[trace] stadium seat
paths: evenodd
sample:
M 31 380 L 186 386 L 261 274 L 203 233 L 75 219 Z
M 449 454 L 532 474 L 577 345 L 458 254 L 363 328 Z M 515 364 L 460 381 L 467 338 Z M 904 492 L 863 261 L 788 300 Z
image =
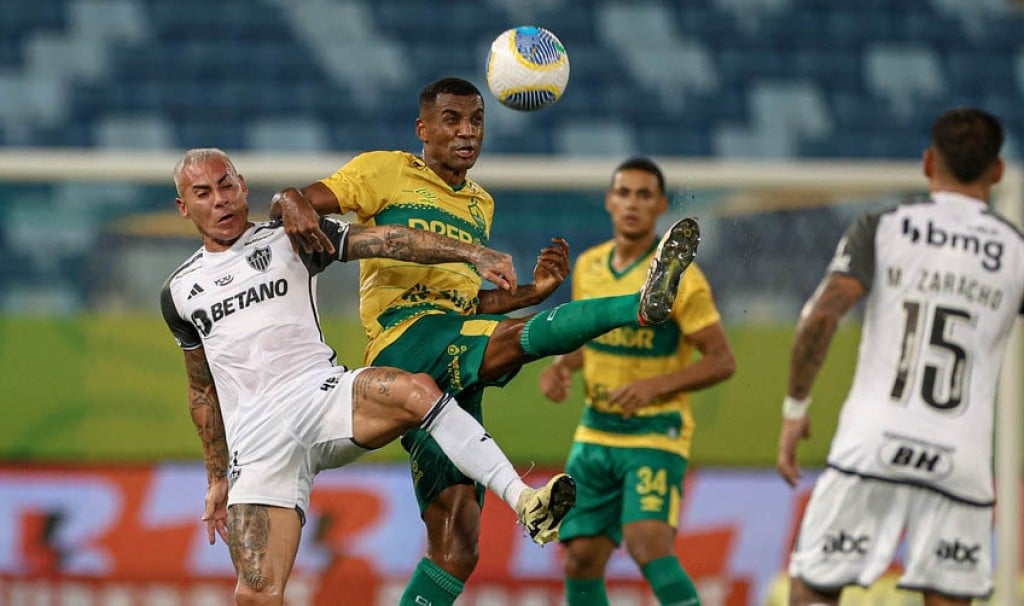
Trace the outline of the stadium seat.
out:
M 729 13 L 739 24 L 744 31 L 757 32 L 765 19 L 771 16 L 781 14 L 788 15 L 791 7 L 791 0 L 715 0 L 715 4 L 723 11 Z
M 672 150 L 674 141 L 697 141 L 679 153 L 746 149 L 824 157 L 882 149 L 905 154 L 904 139 L 866 134 L 849 142 L 822 134 L 880 124 L 902 133 L 920 133 L 919 113 L 957 103 L 996 99 L 1000 108 L 1019 107 L 1024 98 L 1024 52 L 1019 43 L 1024 17 L 1004 0 L 927 0 L 839 2 L 820 0 L 700 0 L 684 3 L 575 3 L 564 0 L 533 2 L 453 0 L 442 12 L 414 0 L 384 2 L 315 0 L 299 3 L 277 0 L 213 3 L 130 0 L 17 0 L 7 3 L 0 25 L 0 141 L 8 145 L 108 145 L 136 128 L 147 145 L 224 137 L 228 130 L 298 117 L 327 125 L 322 138 L 306 137 L 306 144 L 335 146 L 343 140 L 363 149 L 387 133 L 408 133 L 416 95 L 425 82 L 442 75 L 459 75 L 483 86 L 483 67 L 490 40 L 503 29 L 526 20 L 551 28 L 565 42 L 573 68 L 564 100 L 546 111 L 518 117 L 491 110 L 491 137 L 497 147 L 528 154 L 575 147 L 577 125 L 614 120 L 599 137 Z M 799 111 L 765 93 L 763 87 L 806 87 L 815 100 L 796 101 Z M 779 109 L 783 143 L 766 140 L 765 116 Z M 262 139 L 241 134 L 228 140 L 244 146 Z M 219 118 L 195 122 L 190 114 L 200 109 Z M 610 135 L 624 124 L 629 136 Z
M 597 10 L 597 26 L 600 37 L 620 53 L 633 78 L 640 84 L 657 92 L 663 109 L 669 116 L 679 107 L 675 100 L 689 92 L 708 93 L 718 89 L 718 80 L 711 55 L 699 40 L 684 40 L 675 29 L 671 13 L 661 5 L 648 3 L 633 5 L 604 5 Z M 665 55 L 672 56 L 672 61 L 663 61 Z
M 265 118 L 257 120 L 247 126 L 245 139 L 246 143 L 246 148 L 263 151 L 283 152 L 294 151 L 302 152 L 325 151 L 330 149 L 330 142 L 325 127 L 313 118 L 291 117 L 289 118 Z
M 173 125 L 161 115 L 108 115 L 100 118 L 94 122 L 94 137 L 96 146 L 104 148 L 157 150 L 175 148 L 176 140 Z
M 713 148 L 716 154 L 728 157 L 788 157 L 796 155 L 799 149 L 799 141 L 805 139 L 824 139 L 832 133 L 834 126 L 821 92 L 808 83 L 787 84 L 761 83 L 751 89 L 749 99 L 751 119 L 749 127 L 737 126 L 725 126 L 718 129 L 713 136 Z
M 892 113 L 899 117 L 907 117 L 914 111 L 916 102 L 920 99 L 934 98 L 940 95 L 944 88 L 942 71 L 938 58 L 934 52 L 923 46 L 904 44 L 877 43 L 869 46 L 865 51 L 865 76 L 868 89 L 874 93 L 889 100 Z

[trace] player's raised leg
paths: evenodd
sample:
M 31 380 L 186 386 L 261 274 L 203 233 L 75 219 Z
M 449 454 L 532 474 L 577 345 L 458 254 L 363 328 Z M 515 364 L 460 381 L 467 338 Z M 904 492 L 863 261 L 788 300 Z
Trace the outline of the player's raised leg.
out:
M 615 328 L 637 322 L 644 325 L 660 324 L 668 320 L 681 277 L 694 259 L 700 242 L 699 226 L 693 218 L 684 218 L 671 226 L 663 236 L 650 266 L 644 286 L 639 294 L 570 301 L 549 311 L 539 313 L 526 321 L 519 337 L 522 350 L 530 360 L 574 351 L 588 341 Z M 495 361 L 502 355 L 497 351 L 493 351 Z M 490 375 L 492 369 L 488 368 L 485 360 L 485 372 Z M 493 356 L 489 348 L 488 357 Z
M 651 262 L 646 281 L 640 295 L 639 317 L 642 324 L 647 325 L 661 324 L 669 318 L 682 275 L 695 258 L 700 239 L 698 223 L 692 218 L 685 218 L 672 225 L 662 238 Z
M 453 396 L 442 393 L 430 376 L 422 373 L 415 374 L 388 367 L 362 369 L 352 383 L 353 440 L 366 448 L 380 448 L 410 429 L 417 427 L 427 432 L 461 472 L 497 494 L 514 509 L 533 540 L 539 544 L 557 540 L 558 525 L 575 503 L 575 484 L 569 476 L 560 474 L 542 488 L 534 489 L 524 483 L 504 453 L 480 423 L 458 405 Z

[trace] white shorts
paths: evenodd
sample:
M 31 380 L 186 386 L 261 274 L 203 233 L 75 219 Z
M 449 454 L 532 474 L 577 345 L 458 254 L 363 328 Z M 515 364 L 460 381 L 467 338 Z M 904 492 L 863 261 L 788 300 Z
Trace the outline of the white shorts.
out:
M 229 444 L 230 455 L 228 504 L 262 504 L 298 509 L 304 520 L 315 475 L 325 469 L 344 466 L 369 451 L 353 442 L 352 388 L 354 379 L 363 369 L 348 370 L 343 367 L 334 367 L 303 397 L 279 408 L 282 412 L 275 418 L 267 419 L 257 431 L 252 431 L 235 445 Z
M 968 598 L 987 597 L 992 591 L 992 507 L 968 505 L 924 488 L 845 474 L 829 468 L 818 479 L 805 512 L 789 566 L 789 574 L 804 581 L 810 588 L 830 593 L 849 585 L 869 586 L 886 571 L 905 532 L 906 561 L 904 574 L 899 579 L 900 588 L 933 591 L 946 596 Z

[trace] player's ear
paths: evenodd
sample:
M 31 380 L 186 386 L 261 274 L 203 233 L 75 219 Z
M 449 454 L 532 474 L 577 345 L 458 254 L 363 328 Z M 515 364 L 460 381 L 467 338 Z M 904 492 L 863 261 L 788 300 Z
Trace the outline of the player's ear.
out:
M 990 170 L 992 171 L 991 176 L 991 183 L 995 184 L 999 182 L 1004 174 L 1005 166 L 1004 162 L 1002 158 L 997 158 Z
M 418 117 L 415 124 L 416 128 L 416 133 L 417 137 L 421 142 L 425 143 L 429 143 L 427 136 L 427 132 L 426 125 L 423 119 Z
M 181 216 L 185 218 L 189 218 L 189 213 L 184 201 L 181 197 L 177 197 L 175 201 L 178 211 Z
M 935 157 L 931 148 L 929 148 L 924 151 L 922 161 L 922 168 L 925 176 L 930 179 L 932 178 L 935 170 Z

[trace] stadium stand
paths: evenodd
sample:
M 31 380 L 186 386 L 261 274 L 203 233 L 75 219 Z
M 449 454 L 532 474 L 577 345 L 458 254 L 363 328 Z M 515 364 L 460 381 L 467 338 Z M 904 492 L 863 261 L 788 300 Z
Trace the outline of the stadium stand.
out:
M 411 125 L 418 93 L 424 82 L 451 73 L 483 85 L 483 65 L 490 40 L 509 25 L 531 22 L 555 30 L 569 51 L 573 71 L 565 97 L 552 108 L 526 115 L 489 104 L 487 153 L 622 155 L 638 152 L 659 156 L 738 158 L 918 158 L 926 139 L 929 120 L 937 111 L 955 104 L 974 103 L 999 113 L 1009 129 L 1008 156 L 1017 156 L 1016 134 L 1024 127 L 1024 13 L 1009 0 L 692 0 L 677 2 L 454 0 L 441 9 L 419 0 L 286 1 L 6 0 L 0 26 L 0 146 L 172 149 L 214 145 L 231 150 L 312 151 L 418 147 Z M 795 244 L 816 251 L 832 246 L 842 222 L 825 217 L 791 242 L 775 242 L 768 230 L 793 233 L 800 211 L 721 221 L 716 236 L 723 252 L 740 245 L 794 251 Z M 0 253 L 14 262 L 0 264 L 0 278 L 15 286 L 35 279 L 56 288 L 67 283 L 68 266 L 14 251 L 27 216 L 16 212 L 3 219 Z M 790 284 L 800 272 L 752 271 L 750 260 L 724 255 L 706 260 L 711 274 L 738 290 L 760 282 L 779 286 L 796 300 L 806 295 L 807 283 Z M 136 191 L 93 201 L 95 213 L 131 201 L 143 211 L 168 202 Z M 523 248 L 524 265 L 532 266 L 533 245 Z M 16 198 L 21 190 L 6 187 L 0 199 Z M 585 232 L 575 240 L 591 241 L 598 235 Z M 88 271 L 89 264 L 71 265 L 74 272 Z M 73 214 L 59 218 L 66 223 L 83 219 Z M 60 301 L 90 300 L 82 293 Z
M 1024 17 L 1004 0 L 965 3 L 952 0 L 862 1 L 784 0 L 696 0 L 688 3 L 536 2 L 524 14 L 505 2 L 456 1 L 439 12 L 413 0 L 383 2 L 281 1 L 204 3 L 131 0 L 12 0 L 0 28 L 0 144 L 181 148 L 206 140 L 224 142 L 226 131 L 237 130 L 225 147 L 263 149 L 263 133 L 295 119 L 303 124 L 291 148 L 366 150 L 380 141 L 373 131 L 405 128 L 421 81 L 451 72 L 480 82 L 487 43 L 515 17 L 526 15 L 559 33 L 573 60 L 571 84 L 562 103 L 541 118 L 519 125 L 517 142 L 500 134 L 488 147 L 514 153 L 571 153 L 579 121 L 617 119 L 596 138 L 619 142 L 603 150 L 617 155 L 629 139 L 667 155 L 834 157 L 862 156 L 907 157 L 904 135 L 924 135 L 917 106 L 971 102 L 1013 106 L 1024 98 L 1024 47 L 1018 36 Z M 861 131 L 872 124 L 876 130 L 901 136 L 844 139 L 828 136 L 832 131 Z M 780 123 L 771 118 L 773 107 L 791 100 L 801 109 L 786 111 Z M 199 107 L 218 113 L 216 122 L 199 116 Z M 650 135 L 653 124 L 665 135 Z M 763 145 L 772 136 L 784 142 Z

